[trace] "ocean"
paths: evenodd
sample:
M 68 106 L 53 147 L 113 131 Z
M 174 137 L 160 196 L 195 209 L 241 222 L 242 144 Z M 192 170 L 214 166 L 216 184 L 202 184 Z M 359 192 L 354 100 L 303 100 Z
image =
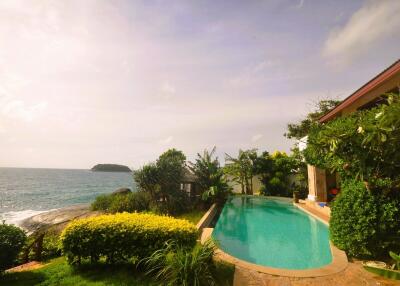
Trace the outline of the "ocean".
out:
M 131 173 L 103 172 L 93 172 L 89 170 L 57 169 L 10 168 L 0 168 L 0 221 L 4 220 L 8 223 L 18 224 L 21 220 L 43 212 L 77 204 L 90 203 L 100 194 L 107 194 L 121 187 L 126 187 L 132 190 L 136 190 L 135 184 Z

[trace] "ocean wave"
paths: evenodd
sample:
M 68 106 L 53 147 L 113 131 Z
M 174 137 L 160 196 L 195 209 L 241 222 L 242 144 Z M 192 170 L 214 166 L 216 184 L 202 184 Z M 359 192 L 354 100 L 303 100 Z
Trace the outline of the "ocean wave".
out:
M 4 221 L 8 224 L 13 224 L 19 226 L 22 221 L 27 218 L 43 213 L 49 212 L 51 210 L 44 210 L 40 211 L 36 210 L 25 210 L 21 211 L 11 211 L 0 214 L 0 221 Z

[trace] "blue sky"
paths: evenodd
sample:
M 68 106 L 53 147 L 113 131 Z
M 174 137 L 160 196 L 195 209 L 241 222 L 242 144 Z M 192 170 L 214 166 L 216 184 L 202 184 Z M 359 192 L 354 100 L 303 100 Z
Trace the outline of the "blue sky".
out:
M 289 150 L 293 142 L 282 137 L 287 123 L 298 120 L 312 109 L 313 103 L 324 98 L 344 98 L 382 70 L 399 58 L 400 30 L 400 1 L 311 1 L 44 1 L 25 1 L 3 0 L 0 6 L 0 166 L 33 167 L 88 168 L 97 163 L 106 162 L 121 163 L 136 167 L 153 160 L 163 151 L 172 147 L 182 149 L 190 159 L 204 149 L 216 146 L 222 160 L 224 153 L 235 154 L 239 148 L 257 148 L 261 150 Z

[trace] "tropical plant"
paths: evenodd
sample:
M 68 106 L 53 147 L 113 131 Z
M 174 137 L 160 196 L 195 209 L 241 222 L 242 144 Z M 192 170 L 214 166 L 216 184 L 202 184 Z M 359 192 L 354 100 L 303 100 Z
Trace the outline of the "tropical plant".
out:
M 17 257 L 18 253 L 20 252 L 23 247 L 25 243 L 27 238 L 25 232 L 16 226 L 5 224 L 4 221 L 0 225 L 0 274 L 9 267 L 13 266 Z
M 134 172 L 134 179 L 141 191 L 147 192 L 150 194 L 154 211 L 162 213 L 174 214 L 183 211 L 186 204 L 187 197 L 186 193 L 181 191 L 180 188 L 184 171 L 186 158 L 182 152 L 175 149 L 171 149 L 161 154 L 155 163 L 151 163 Z
M 261 178 L 261 182 L 263 183 L 263 187 L 261 193 L 265 195 L 280 196 L 290 196 L 293 189 L 289 184 L 289 176 L 296 173 L 299 167 L 298 161 L 293 157 L 288 155 L 284 152 L 276 151 L 271 155 L 265 151 L 262 155 L 257 158 L 256 163 L 256 172 Z
M 394 269 L 395 268 L 398 270 L 400 270 L 400 254 L 397 254 L 391 251 L 389 251 L 389 253 L 390 257 L 395 261 Z
M 229 193 L 230 188 L 227 183 L 222 169 L 218 160 L 218 157 L 214 157 L 215 155 L 216 148 L 214 147 L 211 152 L 205 149 L 202 155 L 198 153 L 194 163 L 190 162 L 189 165 L 190 170 L 196 175 L 197 179 L 197 183 L 203 192 L 202 195 L 202 199 L 206 201 L 221 203 L 225 200 L 226 197 Z
M 195 226 L 187 221 L 166 216 L 161 216 L 152 214 L 134 213 L 119 213 L 112 215 L 106 215 L 76 220 L 70 223 L 63 231 L 60 238 L 62 247 L 63 254 L 67 257 L 69 263 L 80 263 L 82 259 L 89 259 L 93 262 L 97 262 L 100 258 L 104 258 L 110 263 L 125 262 L 135 258 L 141 259 L 150 255 L 155 251 L 161 248 L 167 240 L 172 240 L 184 246 L 191 247 L 195 244 L 198 232 Z
M 257 150 L 255 149 L 248 150 L 239 150 L 238 156 L 237 158 L 233 157 L 226 153 L 226 164 L 224 169 L 226 174 L 230 176 L 236 182 L 241 185 L 242 194 L 246 194 L 253 195 L 253 178 L 255 174 L 256 170 Z
M 367 110 L 358 111 L 346 116 L 338 118 L 323 125 L 319 124 L 315 124 L 311 129 L 308 139 L 308 144 L 304 154 L 308 163 L 340 174 L 342 178 L 351 178 L 355 177 L 368 183 L 368 188 L 374 188 L 384 184 L 387 189 L 389 183 L 390 188 L 399 188 L 400 182 L 400 174 L 398 170 L 400 167 L 400 154 L 398 151 L 398 142 L 400 142 L 400 100 L 398 95 L 390 94 L 387 97 L 387 104 L 383 104 L 377 107 Z
M 156 251 L 149 257 L 142 260 L 142 262 L 146 268 L 148 275 L 155 275 L 155 278 L 166 285 L 198 286 L 205 285 L 215 285 L 215 280 L 213 276 L 213 269 L 214 267 L 212 259 L 215 248 L 214 244 L 210 239 L 202 245 L 198 244 L 193 248 L 184 247 L 172 241 L 168 241 L 164 248 Z

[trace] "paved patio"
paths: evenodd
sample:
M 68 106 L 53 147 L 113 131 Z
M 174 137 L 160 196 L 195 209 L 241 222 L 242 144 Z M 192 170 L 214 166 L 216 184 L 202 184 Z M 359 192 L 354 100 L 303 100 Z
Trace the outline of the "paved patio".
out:
M 333 275 L 311 278 L 303 278 L 283 277 L 266 274 L 246 269 L 236 266 L 234 278 L 234 286 L 254 286 L 258 285 L 267 286 L 347 286 L 345 285 L 354 286 L 391 286 L 400 285 L 400 281 L 386 279 L 375 275 L 366 271 L 362 268 L 361 262 L 358 261 L 354 262 L 349 262 L 348 267 L 342 272 Z

